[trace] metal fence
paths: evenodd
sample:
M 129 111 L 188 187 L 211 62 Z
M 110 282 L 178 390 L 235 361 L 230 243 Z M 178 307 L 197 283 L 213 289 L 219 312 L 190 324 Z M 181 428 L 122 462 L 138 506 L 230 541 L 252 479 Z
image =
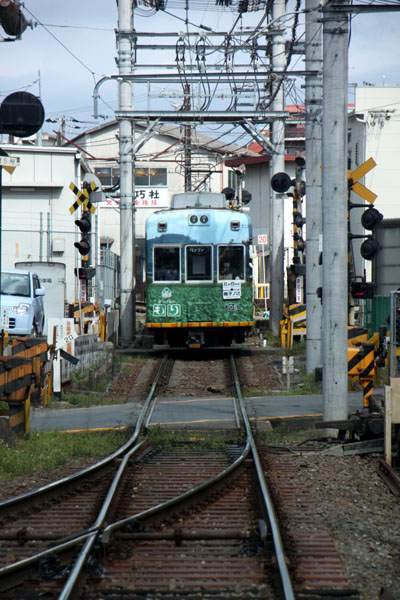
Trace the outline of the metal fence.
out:
M 379 332 L 379 326 L 384 325 L 389 329 L 390 303 L 390 296 L 375 296 L 374 298 L 366 300 L 364 319 L 364 327 L 366 327 L 368 331 L 368 336 L 370 337 L 375 333 Z
M 110 308 L 115 308 L 117 299 L 120 293 L 120 283 L 119 279 L 120 267 L 120 257 L 109 249 L 104 247 L 100 251 L 100 263 L 97 267 L 96 272 L 97 288 L 97 299 L 101 309 L 104 309 L 106 301 Z

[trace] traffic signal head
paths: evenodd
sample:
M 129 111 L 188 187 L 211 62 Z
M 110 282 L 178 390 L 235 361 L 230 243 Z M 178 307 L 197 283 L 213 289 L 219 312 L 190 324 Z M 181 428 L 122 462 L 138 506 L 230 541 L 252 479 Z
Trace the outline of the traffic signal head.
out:
M 90 245 L 87 239 L 82 238 L 79 242 L 75 242 L 74 245 L 78 250 L 81 255 L 84 256 L 88 255 L 90 250 Z
M 85 280 L 92 279 L 95 275 L 95 268 L 91 267 L 79 267 L 74 269 L 74 273 L 77 278 L 78 276 L 78 279 Z
M 242 199 L 242 204 L 246 205 L 247 204 L 251 201 L 252 197 L 251 193 L 244 189 L 242 191 L 242 196 L 241 201 Z
M 379 250 L 379 246 L 377 241 L 371 236 L 370 236 L 361 244 L 360 251 L 360 252 L 363 258 L 367 260 L 372 260 L 372 259 L 378 251 Z
M 234 189 L 230 187 L 225 187 L 227 188 L 222 189 L 222 194 L 224 194 L 226 198 L 227 201 L 231 201 L 234 199 L 235 195 L 235 191 Z
M 304 252 L 305 248 L 305 242 L 301 236 L 302 235 L 296 234 L 293 236 L 296 243 L 295 248 L 296 249 L 301 252 Z
M 352 281 L 351 284 L 351 294 L 353 298 L 358 299 L 370 299 L 374 297 L 374 284 L 361 281 Z
M 10 0 L 0 0 L 0 23 L 7 35 L 18 37 L 24 32 L 28 25 L 28 24 L 18 5 Z
M 374 207 L 370 207 L 362 214 L 361 218 L 361 222 L 364 228 L 364 229 L 371 230 L 383 219 L 383 215 Z
M 289 175 L 284 172 L 280 172 L 272 176 L 271 182 L 271 186 L 274 191 L 278 193 L 285 193 L 293 185 Z
M 91 227 L 91 223 L 88 211 L 83 213 L 80 219 L 75 220 L 75 223 L 79 228 L 82 233 L 86 233 L 90 231 Z
M 28 92 L 15 92 L 8 95 L 1 104 L 0 109 L 0 132 L 19 137 L 28 137 L 36 133 L 43 125 L 45 114 L 44 108 L 39 98 Z
M 82 213 L 82 214 L 80 219 L 75 220 L 75 223 L 79 228 L 81 232 L 81 239 L 79 242 L 75 242 L 74 245 L 82 256 L 88 255 L 90 251 L 90 238 L 89 233 L 91 229 L 91 223 L 89 210 Z
M 302 215 L 300 212 L 297 211 L 293 213 L 294 223 L 295 226 L 299 228 L 300 228 L 305 224 L 306 220 Z

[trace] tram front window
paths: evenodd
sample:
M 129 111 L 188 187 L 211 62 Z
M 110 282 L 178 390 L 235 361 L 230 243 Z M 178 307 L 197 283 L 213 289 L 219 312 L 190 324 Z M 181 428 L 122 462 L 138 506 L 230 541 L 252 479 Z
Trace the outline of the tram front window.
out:
M 155 247 L 153 250 L 153 281 L 156 282 L 167 281 L 172 282 L 176 282 L 180 281 L 180 247 L 169 247 Z
M 212 281 L 212 246 L 198 245 L 196 246 L 188 246 L 186 249 L 186 281 Z
M 218 248 L 218 281 L 229 280 L 240 280 L 244 281 L 245 278 L 244 273 L 244 246 L 240 245 L 220 245 Z

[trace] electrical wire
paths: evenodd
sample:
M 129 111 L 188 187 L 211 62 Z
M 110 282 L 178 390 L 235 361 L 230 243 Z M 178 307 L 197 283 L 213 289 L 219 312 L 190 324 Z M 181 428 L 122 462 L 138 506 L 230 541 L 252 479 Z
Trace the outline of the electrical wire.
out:
M 44 27 L 50 27 L 68 29 L 80 29 L 86 31 L 90 30 L 91 31 L 103 31 L 114 32 L 114 28 L 107 28 L 91 27 L 86 25 L 84 26 L 71 25 L 55 24 L 43 24 L 39 23 Z M 30 14 L 33 16 L 31 12 Z
M 24 10 L 30 14 L 41 27 L 59 44 L 74 58 L 90 73 L 95 81 L 95 77 L 96 73 L 92 70 L 75 54 L 62 42 L 37 18 L 28 8 L 24 7 Z

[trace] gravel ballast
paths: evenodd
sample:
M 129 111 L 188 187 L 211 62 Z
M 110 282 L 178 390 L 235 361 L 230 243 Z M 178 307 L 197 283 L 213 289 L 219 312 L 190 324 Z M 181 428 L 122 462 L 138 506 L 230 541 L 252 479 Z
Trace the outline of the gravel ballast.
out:
M 283 443 L 291 447 L 302 481 L 309 491 L 316 509 L 335 543 L 349 581 L 350 587 L 359 591 L 361 600 L 400 600 L 400 500 L 394 496 L 377 473 L 381 454 L 367 454 L 351 456 L 338 456 L 327 454 L 324 450 L 310 451 L 295 445 L 299 442 L 294 439 L 285 439 Z M 265 388 L 275 390 L 279 385 L 277 370 L 273 365 L 273 358 L 280 360 L 280 356 L 271 356 L 267 361 L 265 356 L 256 355 L 253 368 L 249 368 L 249 359 L 243 360 L 242 369 L 246 374 L 248 387 L 253 388 L 263 383 Z M 0 482 L 0 500 L 21 494 L 63 476 L 66 468 L 55 471 L 38 473 Z M 209 386 L 212 373 L 209 369 L 206 374 Z M 130 391 L 132 383 L 131 379 L 125 383 Z M 132 377 L 135 381 L 139 375 L 135 372 Z M 80 469 L 80 463 L 75 463 L 76 470 Z M 265 380 L 260 383 L 260 372 Z M 223 382 L 217 382 L 223 390 Z M 314 431 L 314 437 L 321 434 Z
M 400 500 L 392 494 L 378 473 L 380 454 L 345 457 L 332 456 L 316 452 L 303 452 L 294 456 L 303 482 L 309 490 L 317 512 L 321 517 L 335 544 L 349 580 L 350 587 L 359 591 L 361 600 L 376 600 L 387 597 L 381 594 L 391 592 L 390 599 L 400 599 Z

